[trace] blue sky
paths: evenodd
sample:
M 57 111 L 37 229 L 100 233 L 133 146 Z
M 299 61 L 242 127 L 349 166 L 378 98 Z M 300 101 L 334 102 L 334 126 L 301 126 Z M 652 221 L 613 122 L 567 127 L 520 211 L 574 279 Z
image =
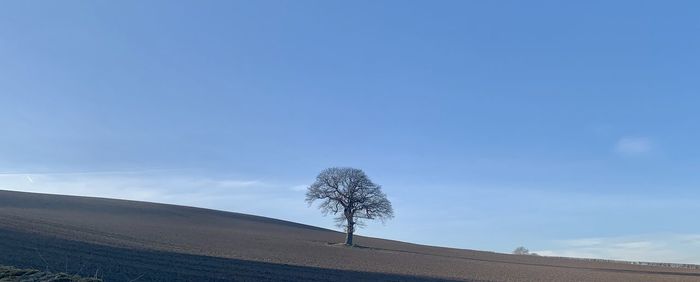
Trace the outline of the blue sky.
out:
M 700 159 L 698 122 L 700 54 L 698 4 L 691 1 L 587 1 L 581 4 L 558 1 L 361 1 L 350 4 L 337 1 L 193 1 L 45 2 L 17 1 L 0 3 L 0 185 L 1 189 L 110 197 L 192 205 L 269 216 L 332 228 L 333 222 L 303 202 L 303 190 L 324 167 L 351 166 L 364 169 L 385 191 L 395 205 L 396 218 L 386 224 L 369 225 L 361 234 L 428 244 L 507 252 L 521 245 L 544 254 L 639 260 L 700 263 L 700 226 L 694 224 L 700 211 Z

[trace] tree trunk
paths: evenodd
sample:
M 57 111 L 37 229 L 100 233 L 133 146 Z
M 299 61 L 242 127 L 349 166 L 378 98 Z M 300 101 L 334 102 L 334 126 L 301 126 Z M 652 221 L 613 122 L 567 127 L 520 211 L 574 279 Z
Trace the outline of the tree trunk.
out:
M 345 245 L 352 246 L 353 244 L 354 223 L 350 220 L 348 220 L 346 231 L 347 233 Z

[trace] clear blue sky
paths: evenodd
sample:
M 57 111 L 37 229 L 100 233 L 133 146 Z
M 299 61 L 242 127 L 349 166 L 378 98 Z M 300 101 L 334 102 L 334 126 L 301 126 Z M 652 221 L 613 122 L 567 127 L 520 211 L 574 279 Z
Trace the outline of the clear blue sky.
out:
M 362 167 L 388 193 L 396 208 L 396 218 L 385 225 L 371 225 L 360 234 L 431 244 L 506 252 L 522 244 L 543 254 L 700 263 L 700 190 L 700 135 L 699 124 L 700 23 L 697 16 L 700 6 L 693 1 L 588 1 L 579 4 L 560 1 L 364 1 L 348 3 L 337 1 L 43 1 L 4 1 L 0 6 L 0 189 L 112 197 L 193 205 L 270 216 L 327 227 L 334 224 L 303 202 L 303 190 L 321 169 L 331 166 Z

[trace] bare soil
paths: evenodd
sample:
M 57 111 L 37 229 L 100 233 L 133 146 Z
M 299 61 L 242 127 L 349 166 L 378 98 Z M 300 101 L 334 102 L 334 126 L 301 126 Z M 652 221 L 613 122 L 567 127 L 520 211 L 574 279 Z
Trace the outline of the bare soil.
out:
M 189 207 L 120 200 L 0 191 L 0 264 L 59 271 L 91 277 L 96 273 L 107 281 L 381 281 L 700 281 L 700 270 L 577 260 L 571 259 L 511 255 L 469 250 L 435 247 L 357 236 L 356 243 L 362 247 L 343 247 L 332 244 L 343 240 L 343 234 L 326 229 L 268 218 Z

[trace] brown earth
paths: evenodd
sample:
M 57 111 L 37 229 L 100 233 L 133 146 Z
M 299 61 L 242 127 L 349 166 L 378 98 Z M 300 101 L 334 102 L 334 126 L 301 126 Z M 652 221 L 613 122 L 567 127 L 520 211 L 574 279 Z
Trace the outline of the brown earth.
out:
M 362 247 L 346 247 L 332 244 L 343 240 L 343 234 L 326 229 L 268 218 L 189 207 L 120 200 L 0 191 L 0 264 L 51 270 L 102 278 L 108 281 L 399 281 L 700 281 L 700 270 L 577 260 L 573 259 L 510 255 L 478 251 L 435 247 L 357 236 L 356 243 Z

